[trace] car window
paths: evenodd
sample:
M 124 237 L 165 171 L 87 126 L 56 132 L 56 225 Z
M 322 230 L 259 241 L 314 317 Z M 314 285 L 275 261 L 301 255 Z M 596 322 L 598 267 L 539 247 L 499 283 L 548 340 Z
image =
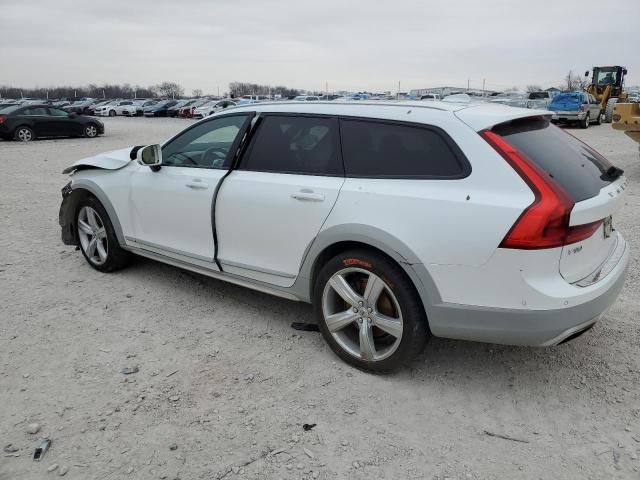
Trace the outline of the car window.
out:
M 42 107 L 31 107 L 33 108 L 28 108 L 24 109 L 21 113 L 22 115 L 33 116 L 46 116 L 47 114 L 46 108 Z
M 445 133 L 433 127 L 426 127 L 392 124 L 381 122 L 350 120 L 341 120 L 341 129 L 342 149 L 346 175 L 350 177 L 373 178 L 463 178 L 469 174 L 470 166 L 460 150 Z
M 163 147 L 163 165 L 170 166 L 195 167 L 200 168 L 225 168 L 228 164 L 227 158 L 231 148 L 247 118 L 247 114 L 221 117 L 199 124 L 187 130 L 182 134 Z
M 51 116 L 64 117 L 68 117 L 68 113 L 66 111 L 56 108 L 48 108 L 49 115 Z
M 272 115 L 263 118 L 248 151 L 243 160 L 240 168 L 246 170 L 298 174 L 325 175 L 343 175 L 339 152 L 337 120 L 329 118 L 322 118 L 299 116 Z

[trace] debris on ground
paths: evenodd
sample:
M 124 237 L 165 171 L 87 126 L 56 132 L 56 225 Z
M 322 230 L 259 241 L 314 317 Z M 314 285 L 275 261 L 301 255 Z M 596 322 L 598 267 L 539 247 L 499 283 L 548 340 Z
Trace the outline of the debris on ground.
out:
M 40 424 L 36 423 L 32 423 L 27 426 L 27 433 L 32 434 L 36 434 L 40 431 L 41 427 Z
M 530 443 L 529 441 L 508 436 L 484 430 L 484 434 L 493 437 L 500 438 L 506 440 L 518 442 L 523 443 Z
M 134 374 L 139 372 L 139 368 L 136 364 L 136 366 L 129 367 L 125 367 L 121 369 L 120 373 L 127 375 Z
M 14 453 L 19 451 L 19 449 L 12 444 L 10 443 L 3 447 L 3 451 L 6 453 Z
M 34 451 L 33 458 L 33 460 L 38 461 L 42 459 L 42 458 L 46 453 L 50 447 L 52 442 L 50 439 L 45 439 L 41 441 L 41 442 L 38 446 Z
M 313 429 L 317 424 L 305 424 L 307 423 L 303 424 L 303 430 L 305 431 L 309 431 Z
M 306 331 L 319 332 L 319 328 L 317 324 L 313 324 L 300 322 L 291 322 L 291 327 L 296 330 L 302 331 Z

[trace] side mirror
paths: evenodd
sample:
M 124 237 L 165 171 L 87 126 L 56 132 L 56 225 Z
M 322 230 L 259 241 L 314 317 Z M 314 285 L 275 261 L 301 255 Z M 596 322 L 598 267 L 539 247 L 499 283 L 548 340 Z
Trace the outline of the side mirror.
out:
M 589 76 L 589 71 L 585 71 L 585 72 L 584 76 L 587 77 Z
M 157 167 L 161 165 L 162 161 L 162 153 L 160 145 L 155 144 L 146 146 L 138 150 L 136 154 L 136 160 L 142 165 L 153 167 Z

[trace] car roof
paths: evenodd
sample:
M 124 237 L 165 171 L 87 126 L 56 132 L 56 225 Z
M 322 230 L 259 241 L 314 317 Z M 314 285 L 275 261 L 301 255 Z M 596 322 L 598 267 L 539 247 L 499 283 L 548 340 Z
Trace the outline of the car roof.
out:
M 477 131 L 518 118 L 541 116 L 551 116 L 552 112 L 545 110 L 539 110 L 515 107 L 486 102 L 448 102 L 444 101 L 423 103 L 414 101 L 322 101 L 310 102 L 289 101 L 285 102 L 266 102 L 241 105 L 224 110 L 222 114 L 232 111 L 252 111 L 268 113 L 314 114 L 344 116 L 412 122 L 436 125 L 441 125 L 455 118 L 462 121 Z

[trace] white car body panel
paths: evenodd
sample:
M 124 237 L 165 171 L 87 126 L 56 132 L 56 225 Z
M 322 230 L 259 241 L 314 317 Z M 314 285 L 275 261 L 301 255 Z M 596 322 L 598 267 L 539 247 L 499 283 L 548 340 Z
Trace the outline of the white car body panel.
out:
M 95 156 L 82 159 L 75 162 L 70 166 L 63 170 L 64 174 L 70 173 L 75 170 L 82 167 L 93 167 L 105 170 L 117 170 L 122 168 L 131 162 L 130 154 L 133 147 L 127 147 L 129 148 L 120 149 L 100 154 Z
M 215 250 L 211 219 L 213 195 L 219 181 L 227 170 L 180 167 L 175 166 L 162 168 L 156 172 L 145 166 L 136 164 L 136 168 L 131 178 L 130 202 L 129 217 L 134 230 L 127 237 L 135 242 L 162 248 L 181 255 L 213 263 Z
M 291 286 L 297 276 L 306 250 L 310 242 L 318 233 L 334 205 L 345 178 L 307 175 L 297 175 L 263 172 L 235 171 L 230 174 L 221 187 L 216 208 L 216 228 L 218 232 L 219 248 L 218 256 L 223 270 L 282 286 Z

